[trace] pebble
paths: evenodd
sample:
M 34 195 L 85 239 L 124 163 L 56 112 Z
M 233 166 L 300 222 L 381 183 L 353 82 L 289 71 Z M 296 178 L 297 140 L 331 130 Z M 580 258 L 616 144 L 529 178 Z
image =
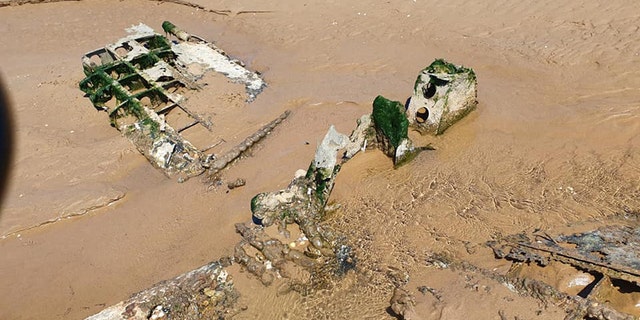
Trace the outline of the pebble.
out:
M 236 188 L 244 186 L 246 184 L 246 180 L 241 178 L 239 178 L 232 182 L 230 182 L 228 183 L 228 187 L 230 190 Z
M 212 289 L 207 287 L 207 288 L 204 289 L 203 292 L 206 296 L 211 297 L 215 296 L 215 290 Z
M 153 310 L 149 319 L 154 320 L 166 319 L 166 314 L 163 309 L 163 306 L 161 305 L 157 305 Z

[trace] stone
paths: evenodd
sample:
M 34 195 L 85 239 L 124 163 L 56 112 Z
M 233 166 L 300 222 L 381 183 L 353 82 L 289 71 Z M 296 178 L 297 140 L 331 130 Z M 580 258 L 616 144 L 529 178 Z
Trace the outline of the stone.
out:
M 410 293 L 405 290 L 400 288 L 396 288 L 390 301 L 392 311 L 397 315 L 406 320 L 415 319 L 420 319 L 416 316 L 415 307 L 415 299 Z
M 407 106 L 406 115 L 411 126 L 423 134 L 430 134 L 437 135 L 442 134 L 445 130 L 465 116 L 477 106 L 477 80 L 473 69 L 457 66 L 442 59 L 438 59 L 420 72 L 414 86 L 414 91 Z
M 229 183 L 228 182 L 227 187 L 231 190 L 246 185 L 246 180 L 241 178 L 239 178 Z

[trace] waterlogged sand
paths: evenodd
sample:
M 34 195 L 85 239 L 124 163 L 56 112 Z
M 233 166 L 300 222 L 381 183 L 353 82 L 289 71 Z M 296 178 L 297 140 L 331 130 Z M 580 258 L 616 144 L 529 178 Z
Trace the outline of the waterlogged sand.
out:
M 394 171 L 390 161 L 377 151 L 358 155 L 341 170 L 332 199 L 343 206 L 327 223 L 344 232 L 355 249 L 359 266 L 331 289 L 305 297 L 264 287 L 234 265 L 231 270 L 247 310 L 237 318 L 394 319 L 387 309 L 398 273 L 410 275 L 406 289 L 416 296 L 416 310 L 426 319 L 500 319 L 499 312 L 509 319 L 563 319 L 564 313 L 558 306 L 544 306 L 476 273 L 435 269 L 426 262 L 433 253 L 446 253 L 490 270 L 507 271 L 508 262 L 497 260 L 483 244 L 495 236 L 542 229 L 552 234 L 573 229 L 567 226 L 598 227 L 621 215 L 634 216 L 640 208 L 640 15 L 640 3 L 633 1 L 588 1 L 519 3 L 508 1 L 367 1 L 199 1 L 206 8 L 226 11 L 226 16 L 171 3 L 99 0 L 0 7 L 0 72 L 12 98 L 17 141 L 12 176 L 0 216 L 0 319 L 76 319 L 86 317 L 149 286 L 229 254 L 239 238 L 232 225 L 250 219 L 249 200 L 256 193 L 284 188 L 298 168 L 306 168 L 330 123 L 349 134 L 358 116 L 370 112 L 372 100 L 379 94 L 402 102 L 410 95 L 418 70 L 440 57 L 474 69 L 479 79 L 478 109 L 438 138 L 419 138 L 420 143 L 432 143 L 437 150 L 423 153 L 412 162 Z M 227 193 L 224 187 L 209 191 L 199 178 L 179 185 L 159 172 L 107 123 L 106 114 L 95 111 L 76 85 L 83 78 L 80 55 L 122 37 L 124 28 L 143 22 L 158 30 L 164 19 L 208 39 L 262 73 L 269 86 L 251 105 L 238 104 L 231 92 L 218 94 L 233 107 L 218 126 L 238 141 L 288 108 L 294 113 L 243 160 L 222 173 L 225 179 L 245 178 L 248 185 Z M 627 312 L 638 312 L 633 293 L 620 302 Z M 418 286 L 428 286 L 440 294 L 418 293 Z

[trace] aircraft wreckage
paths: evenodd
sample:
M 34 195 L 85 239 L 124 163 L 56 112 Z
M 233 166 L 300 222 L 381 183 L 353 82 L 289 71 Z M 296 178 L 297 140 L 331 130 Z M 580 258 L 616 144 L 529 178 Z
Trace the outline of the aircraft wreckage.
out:
M 238 295 L 224 268 L 232 263 L 240 263 L 266 286 L 278 279 L 286 279 L 289 290 L 309 293 L 326 272 L 331 276 L 339 276 L 356 267 L 357 260 L 346 240 L 337 233 L 320 226 L 328 209 L 328 201 L 341 166 L 357 154 L 366 150 L 379 149 L 391 158 L 396 166 L 411 160 L 416 154 L 424 150 L 433 150 L 430 146 L 415 146 L 407 134 L 410 126 L 423 133 L 438 134 L 476 107 L 476 80 L 473 70 L 456 66 L 443 60 L 437 60 L 421 73 L 415 87 L 415 96 L 408 106 L 379 96 L 374 100 L 372 113 L 357 119 L 357 126 L 349 136 L 338 132 L 331 126 L 319 146 L 307 170 L 299 170 L 287 188 L 277 191 L 260 193 L 251 199 L 252 221 L 236 224 L 236 231 L 243 237 L 236 246 L 232 257 L 225 257 L 173 279 L 160 283 L 87 319 L 198 319 L 204 317 L 224 318 L 240 311 L 235 305 Z M 149 118 L 159 123 L 157 115 L 165 108 L 143 106 L 136 110 L 141 93 L 132 93 L 121 99 L 115 108 L 104 106 L 98 86 L 86 84 L 107 80 L 119 89 L 118 85 L 129 88 L 127 77 L 109 76 L 112 69 L 113 46 L 108 46 L 85 57 L 107 54 L 106 63 L 97 66 L 84 62 L 88 76 L 81 85 L 97 107 L 109 111 L 112 123 L 134 142 L 149 159 L 159 167 L 169 171 L 198 172 L 206 165 L 189 160 L 203 158 L 190 155 L 186 157 L 179 153 L 192 149 L 174 148 L 172 144 L 191 146 L 186 141 L 178 139 L 180 131 L 171 129 L 157 130 L 145 122 Z M 143 86 L 142 92 L 167 87 L 166 82 L 149 82 L 149 68 L 138 67 L 136 58 L 123 61 L 125 66 L 133 65 L 134 75 L 154 86 Z M 257 94 L 263 86 L 255 84 L 251 73 L 244 73 L 248 92 Z M 136 39 L 165 39 L 160 35 L 148 33 L 142 37 L 138 35 L 121 40 L 116 47 Z M 208 164 L 210 174 L 217 173 L 229 159 L 222 157 L 218 165 L 215 159 Z M 168 29 L 182 41 L 189 41 L 194 37 L 175 29 Z M 256 139 L 250 137 L 234 151 L 227 154 L 233 157 Z M 258 137 L 286 117 L 287 113 L 253 135 Z M 266 231 L 275 226 L 282 239 L 275 238 Z M 158 147 L 167 143 L 171 144 L 164 153 L 157 152 Z M 127 116 L 131 112 L 135 117 L 132 122 L 122 122 Z M 118 111 L 133 102 L 133 111 Z M 293 227 L 297 240 L 292 241 L 289 225 Z M 175 58 L 173 68 L 179 68 L 181 59 Z M 311 275 L 316 280 L 302 279 L 299 275 Z M 177 52 L 173 49 L 167 55 L 173 56 Z M 457 90 L 467 85 L 463 92 Z M 182 79 L 185 85 L 192 83 Z M 442 100 L 435 105 L 433 100 Z M 290 272 L 298 268 L 301 272 Z M 462 107 L 459 101 L 466 101 Z
M 324 277 L 338 277 L 356 267 L 357 261 L 347 241 L 336 231 L 320 226 L 330 208 L 328 202 L 336 177 L 344 163 L 364 150 L 378 149 L 390 157 L 396 167 L 412 160 L 420 151 L 433 149 L 430 145 L 416 146 L 407 133 L 410 129 L 425 134 L 440 135 L 477 106 L 477 80 L 473 70 L 438 59 L 421 71 L 416 80 L 413 94 L 406 104 L 379 96 L 374 99 L 372 113 L 358 118 L 356 127 L 348 137 L 330 127 L 308 168 L 297 172 L 289 185 L 283 190 L 259 193 L 251 199 L 251 220 L 234 226 L 241 237 L 232 256 L 223 257 L 200 268 L 162 282 L 88 318 L 93 320 L 112 319 L 191 319 L 231 317 L 242 310 L 236 305 L 239 294 L 225 268 L 238 262 L 266 286 L 283 280 L 288 289 L 308 295 Z M 182 137 L 183 132 L 197 125 L 211 131 L 211 124 L 183 104 L 182 90 L 198 90 L 199 74 L 190 73 L 189 64 L 196 63 L 205 66 L 202 70 L 222 73 L 231 80 L 245 84 L 247 101 L 254 99 L 266 85 L 259 75 L 226 56 L 223 51 L 199 37 L 187 33 L 166 21 L 162 29 L 179 39 L 174 43 L 142 24 L 129 29 L 129 36 L 85 55 L 82 62 L 87 77 L 79 84 L 97 109 L 107 111 L 111 124 L 129 138 L 151 163 L 170 176 L 190 177 L 208 171 L 210 175 L 216 174 L 288 116 L 286 112 L 222 155 L 207 154 Z M 637 229 L 608 227 L 589 232 L 552 238 L 547 235 L 533 239 L 525 235 L 507 237 L 488 243 L 497 257 L 514 260 L 514 266 L 507 275 L 495 274 L 467 263 L 444 259 L 436 264 L 486 274 L 522 293 L 529 294 L 546 302 L 565 303 L 569 319 L 632 319 L 606 304 L 612 282 L 625 281 L 636 286 L 640 278 L 636 245 L 639 241 Z M 522 269 L 529 263 L 545 266 L 554 263 L 563 263 L 597 275 L 587 291 L 572 295 L 529 277 Z M 171 125 L 170 114 L 175 111 L 188 115 L 191 120 L 180 126 Z

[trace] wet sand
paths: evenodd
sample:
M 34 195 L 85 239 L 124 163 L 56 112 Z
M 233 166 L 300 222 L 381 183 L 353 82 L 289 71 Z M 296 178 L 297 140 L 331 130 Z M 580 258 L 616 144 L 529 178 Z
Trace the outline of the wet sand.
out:
M 170 3 L 101 0 L 0 7 L 0 31 L 4 36 L 0 50 L 0 71 L 12 99 L 17 140 L 13 169 L 0 220 L 0 290 L 0 319 L 76 319 L 91 315 L 137 291 L 232 252 L 232 247 L 239 239 L 232 225 L 250 220 L 249 199 L 258 192 L 283 189 L 298 168 L 306 168 L 330 123 L 349 134 L 359 116 L 371 111 L 371 103 L 378 94 L 403 102 L 410 94 L 418 71 L 439 57 L 473 68 L 478 76 L 478 109 L 439 137 L 417 139 L 436 148 L 395 171 L 383 155 L 371 151 L 354 158 L 340 171 L 332 199 L 343 206 L 327 223 L 343 230 L 355 245 L 361 267 L 330 291 L 301 299 L 292 293 L 279 297 L 272 288 L 264 289 L 239 269 L 234 279 L 248 308 L 239 318 L 302 318 L 393 318 L 387 311 L 393 288 L 388 276 L 389 267 L 408 273 L 411 288 L 424 285 L 440 289 L 443 298 L 431 318 L 497 318 L 500 309 L 509 317 L 559 319 L 564 316 L 558 308 L 540 308 L 536 300 L 520 296 L 482 278 L 476 281 L 493 289 L 478 293 L 467 287 L 468 275 L 445 270 L 435 272 L 424 261 L 431 253 L 446 252 L 484 267 L 506 268 L 483 244 L 494 236 L 541 229 L 551 232 L 568 224 L 605 221 L 614 215 L 637 214 L 640 207 L 640 70 L 640 42 L 634 40 L 640 28 L 640 4 L 627 1 L 557 3 L 549 0 L 532 4 L 491 1 L 480 5 L 468 1 L 318 2 L 199 1 L 206 8 L 231 11 L 227 16 Z M 290 108 L 294 113 L 247 157 L 222 173 L 226 179 L 246 178 L 247 186 L 227 192 L 225 188 L 208 190 L 198 178 L 179 185 L 158 172 L 92 106 L 76 85 L 83 78 L 80 55 L 122 37 L 124 28 L 143 22 L 158 30 L 165 19 L 211 41 L 262 74 L 269 87 L 251 104 L 222 125 L 225 131 L 243 136 Z M 58 217 L 76 214 L 74 218 L 41 225 Z

